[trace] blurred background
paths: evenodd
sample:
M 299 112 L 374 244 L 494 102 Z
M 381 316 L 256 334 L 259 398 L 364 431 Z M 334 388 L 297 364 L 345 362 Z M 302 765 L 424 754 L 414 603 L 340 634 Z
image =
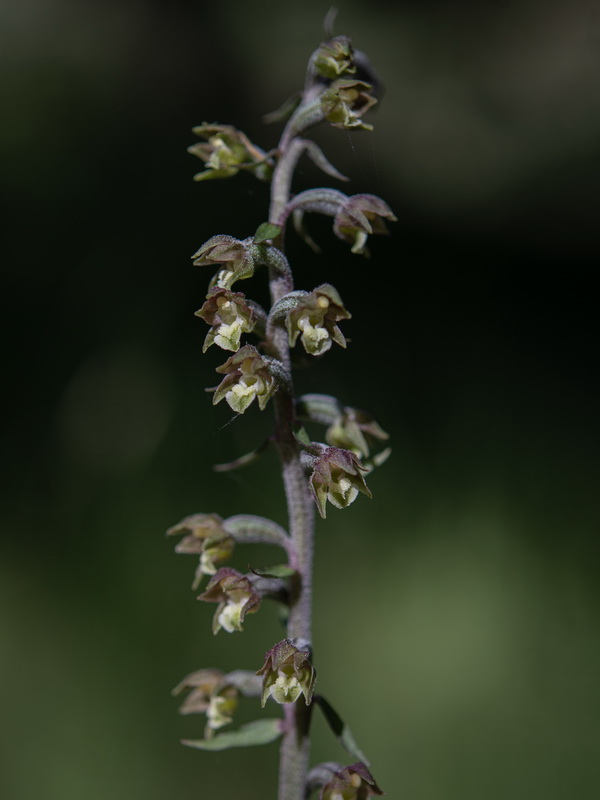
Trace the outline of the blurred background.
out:
M 371 240 L 372 261 L 351 255 L 319 217 L 308 221 L 324 252 L 318 258 L 291 234 L 289 251 L 300 288 L 334 282 L 354 316 L 344 329 L 352 342 L 298 375 L 299 390 L 334 393 L 346 404 L 370 409 L 392 437 L 393 457 L 369 479 L 373 495 L 318 525 L 314 637 L 320 689 L 348 721 L 389 799 L 434 800 L 597 798 L 600 787 L 598 464 L 594 275 L 599 259 L 600 14 L 587 0 L 490 3 L 340 0 L 335 33 L 352 33 L 356 46 L 368 53 L 386 88 L 370 133 L 321 130 L 314 135 L 337 166 L 353 178 L 348 191 L 378 193 L 399 216 L 390 237 Z M 196 602 L 191 589 L 195 558 L 175 555 L 163 531 L 191 512 L 260 513 L 286 523 L 274 454 L 238 473 L 216 476 L 210 465 L 233 458 L 260 443 L 271 422 L 254 408 L 234 422 L 228 409 L 210 405 L 219 353 L 200 354 L 206 326 L 192 314 L 202 304 L 209 273 L 191 266 L 190 255 L 216 232 L 245 238 L 266 218 L 267 190 L 246 174 L 222 183 L 193 184 L 192 126 L 204 121 L 236 124 L 265 149 L 276 144 L 279 128 L 260 119 L 301 86 L 308 56 L 323 38 L 325 4 L 188 0 L 4 0 L 0 6 L 4 299 L 2 536 L 0 546 L 0 793 L 8 800 L 129 800 L 271 798 L 276 794 L 277 745 L 210 755 L 183 748 L 179 738 L 201 738 L 203 719 L 178 717 L 170 689 L 187 673 L 206 666 L 257 669 L 282 630 L 271 606 L 247 620 L 244 635 L 209 634 L 213 607 Z M 313 760 L 349 761 L 317 718 Z M 234 565 L 269 563 L 274 554 L 239 549 Z M 322 181 L 303 163 L 298 189 Z M 242 718 L 258 716 L 256 703 L 247 701 Z

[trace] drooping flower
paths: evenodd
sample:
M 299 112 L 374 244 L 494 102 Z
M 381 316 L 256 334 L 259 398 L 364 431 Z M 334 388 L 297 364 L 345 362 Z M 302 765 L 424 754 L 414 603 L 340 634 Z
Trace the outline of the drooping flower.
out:
M 327 429 L 325 437 L 328 444 L 354 452 L 359 457 L 367 458 L 370 453 L 368 438 L 374 438 L 380 440 L 386 440 L 390 437 L 367 412 L 349 407 L 344 407 L 341 414 Z
M 204 669 L 191 673 L 184 678 L 173 691 L 174 696 L 184 691 L 190 690 L 179 710 L 180 714 L 206 713 L 207 721 L 205 732 L 205 738 L 211 738 L 215 731 L 230 723 L 238 704 L 239 690 L 228 682 L 224 673 L 217 669 Z
M 209 292 L 206 302 L 195 314 L 201 318 L 211 326 L 204 343 L 203 353 L 214 343 L 223 349 L 235 352 L 239 349 L 240 345 L 241 334 L 252 332 L 256 321 L 256 315 L 248 305 L 243 294 L 215 286 Z
M 356 69 L 353 64 L 353 49 L 349 36 L 341 35 L 333 38 L 327 42 L 321 44 L 312 56 L 311 61 L 317 73 L 323 77 L 334 80 L 342 75 L 355 73 Z
M 251 250 L 251 240 L 242 241 L 228 235 L 221 234 L 212 237 L 200 247 L 192 257 L 194 259 L 193 264 L 197 266 L 211 265 L 212 266 L 219 265 L 223 267 L 212 280 L 211 285 L 226 289 L 230 289 L 237 280 L 247 279 L 253 275 L 255 267 L 254 260 Z
M 379 788 L 370 772 L 362 762 L 357 762 L 334 773 L 332 778 L 322 788 L 319 800 L 367 800 L 372 796 L 380 796 L 384 794 Z
M 270 696 L 279 704 L 294 703 L 302 693 L 307 706 L 310 704 L 316 679 L 316 671 L 312 665 L 310 652 L 308 648 L 302 648 L 289 639 L 285 639 L 277 644 L 266 653 L 264 664 L 256 674 L 263 676 L 263 687 L 261 699 L 261 704 L 263 708 Z
M 248 577 L 229 567 L 223 567 L 216 572 L 207 585 L 206 591 L 201 594 L 197 599 L 209 602 L 218 602 L 218 606 L 213 619 L 213 633 L 217 633 L 221 628 L 230 633 L 236 631 L 242 631 L 242 624 L 246 615 L 258 611 L 261 600 L 260 594 L 256 591 Z
M 232 410 L 238 413 L 242 414 L 257 397 L 260 409 L 264 410 L 266 404 L 277 388 L 277 383 L 268 361 L 251 345 L 246 345 L 215 370 L 225 376 L 215 391 L 212 403 L 216 404 L 224 398 Z
M 377 196 L 368 194 L 357 194 L 349 197 L 338 209 L 335 215 L 333 229 L 336 236 L 352 245 L 351 251 L 358 254 L 366 252 L 366 242 L 369 234 L 387 234 L 388 230 L 385 224 L 384 220 L 396 221 L 396 218 L 387 204 Z
M 320 98 L 321 106 L 325 119 L 335 127 L 350 130 L 362 129 L 367 130 L 372 130 L 373 126 L 363 121 L 362 116 L 373 106 L 377 103 L 377 99 L 368 93 L 372 85 L 361 80 L 345 79 L 339 79 L 333 81 L 330 87 L 324 91 Z
M 175 548 L 176 553 L 192 554 L 199 555 L 200 558 L 193 585 L 194 590 L 199 584 L 203 575 L 213 575 L 217 570 L 217 565 L 230 559 L 235 545 L 234 539 L 222 526 L 223 520 L 218 514 L 195 514 L 185 518 L 179 523 L 168 530 L 166 535 L 184 535 Z
M 288 314 L 285 321 L 289 339 L 290 346 L 294 346 L 299 335 L 306 352 L 312 355 L 320 355 L 330 349 L 333 341 L 345 348 L 347 342 L 336 322 L 344 319 L 348 319 L 352 316 L 345 308 L 337 290 L 329 284 L 323 284 L 304 296 L 300 297 L 295 307 Z
M 371 493 L 366 484 L 362 474 L 365 470 L 355 454 L 351 451 L 334 447 L 325 447 L 315 460 L 312 473 L 309 480 L 309 485 L 321 516 L 325 518 L 327 500 L 340 509 L 348 506 L 357 498 L 359 491 L 371 498 Z
M 198 157 L 204 162 L 206 169 L 194 175 L 194 180 L 199 181 L 210 179 L 232 177 L 241 170 L 250 171 L 262 180 L 269 180 L 272 173 L 273 166 L 267 154 L 248 139 L 244 133 L 229 125 L 224 125 L 204 123 L 193 128 L 194 133 L 207 141 L 194 144 L 188 148 L 188 152 Z

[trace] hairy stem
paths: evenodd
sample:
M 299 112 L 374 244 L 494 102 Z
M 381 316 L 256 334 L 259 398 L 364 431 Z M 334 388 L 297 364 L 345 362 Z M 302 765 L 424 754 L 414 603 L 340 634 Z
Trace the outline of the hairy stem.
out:
M 274 396 L 275 418 L 275 441 L 280 458 L 289 519 L 288 526 L 293 551 L 292 564 L 299 577 L 292 587 L 288 625 L 288 638 L 298 638 L 311 645 L 312 566 L 314 530 L 314 505 L 308 489 L 308 483 L 301 463 L 299 446 L 294 436 L 295 411 L 293 389 L 291 385 L 289 390 L 282 389 Z M 309 761 L 310 741 L 309 734 L 311 710 L 301 698 L 285 708 L 286 730 L 281 744 L 278 800 L 304 800 Z M 279 149 L 279 160 L 273 176 L 269 220 L 274 221 L 279 219 L 289 200 L 293 173 L 304 147 L 303 143 L 291 134 L 289 124 L 281 138 Z M 285 366 L 289 371 L 290 355 L 286 329 L 279 325 L 273 325 L 273 344 Z M 284 287 L 272 267 L 270 273 L 271 301 L 273 305 L 285 293 L 292 290 L 293 286 Z M 283 231 L 273 244 L 283 249 Z

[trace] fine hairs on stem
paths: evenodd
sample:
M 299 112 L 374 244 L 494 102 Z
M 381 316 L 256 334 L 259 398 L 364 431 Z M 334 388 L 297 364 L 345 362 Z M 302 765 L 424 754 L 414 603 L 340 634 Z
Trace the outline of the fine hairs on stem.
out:
M 371 415 L 324 393 L 297 397 L 294 390 L 294 350 L 300 349 L 313 358 L 325 356 L 334 344 L 346 348 L 343 323 L 350 316 L 336 287 L 326 281 L 315 287 L 295 287 L 293 270 L 285 255 L 284 235 L 288 220 L 314 249 L 303 220 L 308 211 L 333 218 L 333 234 L 350 245 L 352 253 L 368 256 L 366 245 L 369 234 L 387 234 L 386 222 L 396 219 L 384 200 L 369 194 L 348 195 L 337 189 L 320 187 L 292 194 L 293 175 L 300 159 L 307 156 L 329 178 L 346 181 L 314 141 L 304 138 L 308 130 L 321 123 L 349 131 L 373 129 L 363 118 L 375 103 L 377 82 L 367 56 L 354 49 L 348 36 L 333 36 L 310 55 L 304 88 L 267 121 L 286 121 L 277 149 L 266 152 L 231 125 L 204 123 L 193 130 L 200 140 L 188 150 L 204 164 L 195 180 L 230 178 L 243 169 L 271 185 L 268 219 L 244 240 L 223 234 L 211 237 L 193 255 L 193 265 L 213 267 L 204 304 L 196 313 L 208 326 L 203 351 L 215 344 L 229 355 L 217 371 L 222 379 L 214 390 L 213 403 L 225 401 L 236 414 L 273 410 L 273 434 L 253 451 L 217 468 L 223 472 L 254 462 L 271 443 L 278 452 L 288 515 L 286 528 L 268 518 L 251 515 L 222 516 L 213 512 L 192 514 L 167 531 L 179 537 L 176 552 L 200 556 L 192 587 L 197 590 L 206 575 L 209 581 L 197 599 L 216 604 L 212 631 L 240 632 L 248 615 L 258 612 L 264 601 L 272 600 L 286 607 L 286 634 L 265 653 L 263 664 L 256 653 L 256 672 L 204 668 L 187 675 L 173 691 L 186 694 L 180 712 L 206 715 L 203 739 L 183 741 L 190 747 L 205 750 L 261 745 L 281 739 L 278 800 L 304 800 L 313 795 L 322 800 L 360 800 L 382 794 L 350 730 L 322 694 L 315 692 L 316 673 L 312 647 L 311 612 L 315 508 L 324 519 L 328 502 L 342 510 L 361 494 L 372 497 L 364 478 L 387 458 L 390 449 L 377 449 L 388 437 Z M 349 753 L 351 764 L 328 762 L 310 766 L 310 728 L 313 705 L 317 705 L 336 738 Z M 229 565 L 238 543 L 268 543 L 281 549 L 281 562 L 261 572 L 243 573 Z M 241 292 L 236 284 L 248 279 L 269 281 L 270 308 L 264 308 Z M 242 698 L 254 698 L 258 714 L 256 721 L 236 726 L 235 711 Z M 283 715 L 273 716 L 259 711 L 272 702 L 283 706 Z M 306 428 L 320 430 L 323 441 L 312 439 Z M 241 337 L 254 337 L 254 343 L 243 342 Z

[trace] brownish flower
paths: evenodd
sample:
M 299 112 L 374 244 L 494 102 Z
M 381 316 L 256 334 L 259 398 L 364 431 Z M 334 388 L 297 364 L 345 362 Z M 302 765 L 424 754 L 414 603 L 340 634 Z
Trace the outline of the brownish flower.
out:
M 248 305 L 244 295 L 238 292 L 235 293 L 228 289 L 215 286 L 209 291 L 206 302 L 195 314 L 201 318 L 211 326 L 204 343 L 203 353 L 214 343 L 223 349 L 235 352 L 240 348 L 241 333 L 248 333 L 253 330 L 256 319 L 256 315 Z
M 321 517 L 326 517 L 326 501 L 328 500 L 337 508 L 345 508 L 355 500 L 360 491 L 371 498 L 371 493 L 366 484 L 362 474 L 365 470 L 355 454 L 350 451 L 334 447 L 327 447 L 315 460 L 312 473 L 309 481 L 309 485 Z
M 205 592 L 197 598 L 208 602 L 218 602 L 218 606 L 213 619 L 213 633 L 217 633 L 221 628 L 230 633 L 236 631 L 242 631 L 242 624 L 247 613 L 256 613 L 260 607 L 261 597 L 254 588 L 248 577 L 229 567 L 223 567 L 216 572 L 209 582 Z
M 332 778 L 322 789 L 319 800 L 367 800 L 372 796 L 380 796 L 384 794 L 379 788 L 370 772 L 362 762 L 357 762 L 334 773 Z
M 263 689 L 260 703 L 264 707 L 269 696 L 273 697 L 276 702 L 281 704 L 294 703 L 302 693 L 305 699 L 306 705 L 310 704 L 316 679 L 316 672 L 311 662 L 310 650 L 303 648 L 299 648 L 291 639 L 285 639 L 277 644 L 266 653 L 264 665 L 255 674 L 263 676 Z
M 257 397 L 260 409 L 264 410 L 266 404 L 278 387 L 274 376 L 269 368 L 269 362 L 260 355 L 254 346 L 246 345 L 216 370 L 226 376 L 216 389 L 213 399 L 213 405 L 225 399 L 232 410 L 238 413 L 242 414 Z
M 396 218 L 387 204 L 377 196 L 368 194 L 359 194 L 348 197 L 338 209 L 335 215 L 333 229 L 336 236 L 352 245 L 351 249 L 353 253 L 365 253 L 368 234 L 387 234 L 388 230 L 385 224 L 384 220 L 396 221 Z
M 352 316 L 345 308 L 337 290 L 329 284 L 323 284 L 304 296 L 300 297 L 296 305 L 286 318 L 286 326 L 288 333 L 290 346 L 294 346 L 299 335 L 307 353 L 314 355 L 320 355 L 330 349 L 333 341 L 343 347 L 346 347 L 346 340 L 336 323 L 343 319 L 348 319 Z
M 194 144 L 188 148 L 188 152 L 198 157 L 204 162 L 206 169 L 194 175 L 194 180 L 199 181 L 208 179 L 225 178 L 233 176 L 241 170 L 252 171 L 260 180 L 268 180 L 272 173 L 272 164 L 269 160 L 267 154 L 248 139 L 244 133 L 229 125 L 210 124 L 204 123 L 193 128 L 194 133 L 207 141 Z
M 376 98 L 369 94 L 372 85 L 363 81 L 348 79 L 337 79 L 331 85 L 321 96 L 321 107 L 326 120 L 335 127 L 352 130 L 360 129 L 372 130 L 373 126 L 363 121 L 361 117 L 377 102 Z
M 230 559 L 235 545 L 234 539 L 222 526 L 223 520 L 218 514 L 196 514 L 187 517 L 167 531 L 167 535 L 184 535 L 175 548 L 176 553 L 192 554 L 199 555 L 200 559 L 195 578 L 192 588 L 197 588 L 203 575 L 213 575 L 217 570 L 217 565 Z

